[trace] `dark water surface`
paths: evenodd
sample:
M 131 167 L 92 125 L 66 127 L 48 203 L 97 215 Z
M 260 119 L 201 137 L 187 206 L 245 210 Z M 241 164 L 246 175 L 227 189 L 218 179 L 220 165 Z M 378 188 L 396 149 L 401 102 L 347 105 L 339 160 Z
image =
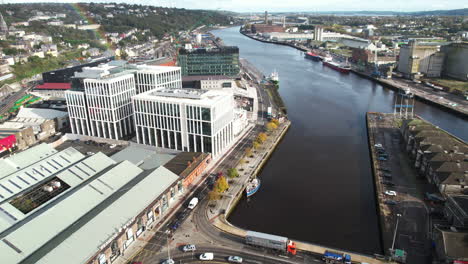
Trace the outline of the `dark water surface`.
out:
M 276 69 L 280 77 L 280 92 L 288 108 L 288 115 L 293 125 L 261 173 L 262 185 L 261 189 L 249 202 L 242 200 L 229 219 L 235 225 L 252 230 L 286 236 L 290 238 L 365 253 L 381 253 L 377 214 L 368 147 L 365 117 L 366 111 L 393 112 L 394 92 L 354 74 L 344 75 L 326 67 L 322 67 L 321 63 L 304 59 L 302 52 L 289 47 L 258 42 L 241 35 L 238 27 L 213 31 L 215 35 L 223 39 L 226 45 L 237 45 L 240 49 L 241 57 L 246 59 L 267 75 Z M 414 111 L 427 120 L 467 141 L 468 135 L 468 122 L 432 106 L 417 102 Z

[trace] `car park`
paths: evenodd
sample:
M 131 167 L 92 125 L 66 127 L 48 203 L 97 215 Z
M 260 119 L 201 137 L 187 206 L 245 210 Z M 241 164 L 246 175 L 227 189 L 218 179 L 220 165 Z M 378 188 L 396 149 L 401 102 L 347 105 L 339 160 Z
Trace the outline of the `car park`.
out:
M 395 196 L 398 194 L 394 191 L 386 190 L 388 191 L 383 192 L 387 195 L 391 196 Z
M 214 253 L 204 253 L 200 255 L 199 258 L 201 260 L 213 260 L 214 258 Z
M 192 244 L 188 244 L 186 245 L 182 248 L 183 252 L 191 252 L 196 251 L 196 246 Z
M 243 259 L 241 257 L 237 256 L 229 256 L 228 258 L 228 262 L 235 263 L 242 263 L 243 261 Z

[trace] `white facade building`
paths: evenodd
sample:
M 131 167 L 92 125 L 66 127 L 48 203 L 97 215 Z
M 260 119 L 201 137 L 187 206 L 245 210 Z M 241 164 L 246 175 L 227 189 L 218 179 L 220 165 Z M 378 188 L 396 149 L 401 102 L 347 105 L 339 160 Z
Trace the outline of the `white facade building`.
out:
M 136 68 L 136 86 L 137 94 L 158 88 L 162 87 L 167 88 L 182 88 L 181 71 L 181 67 L 154 66 L 144 65 L 137 65 Z
M 182 89 L 163 89 L 154 90 L 139 94 L 133 97 L 136 131 L 138 143 L 160 147 L 185 151 L 202 152 L 211 153 L 214 158 L 221 155 L 232 145 L 234 138 L 233 124 L 234 116 L 234 103 L 232 91 L 218 90 Z
M 124 72 L 123 73 L 110 75 L 99 79 L 84 79 L 84 91 L 67 91 L 65 95 L 67 102 L 72 132 L 71 133 L 119 140 L 134 133 L 134 128 L 133 113 L 131 103 L 131 97 L 136 94 L 134 74 Z

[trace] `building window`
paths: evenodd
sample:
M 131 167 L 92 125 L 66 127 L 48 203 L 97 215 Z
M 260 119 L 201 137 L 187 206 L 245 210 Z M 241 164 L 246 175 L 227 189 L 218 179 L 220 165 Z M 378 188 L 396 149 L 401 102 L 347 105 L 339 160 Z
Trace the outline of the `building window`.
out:
M 211 121 L 211 109 L 209 108 L 203 108 L 201 109 L 202 115 L 202 119 L 205 121 Z
M 98 260 L 99 264 L 107 264 L 107 259 L 105 254 L 103 253 L 99 255 Z

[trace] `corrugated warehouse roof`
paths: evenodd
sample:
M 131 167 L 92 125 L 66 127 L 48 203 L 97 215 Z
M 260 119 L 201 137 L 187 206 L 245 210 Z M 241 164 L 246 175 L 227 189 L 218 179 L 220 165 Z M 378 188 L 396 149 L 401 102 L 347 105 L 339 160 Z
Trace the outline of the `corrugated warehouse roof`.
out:
M 142 172 L 142 170 L 128 161 L 124 161 L 111 169 L 62 200 L 46 211 L 32 219 L 7 235 L 2 239 L 4 243 L 0 243 L 0 255 L 3 263 L 17 263 L 23 261 L 36 251 L 42 247 L 49 243 L 61 233 L 66 233 L 68 228 L 76 224 L 81 218 L 99 205 Z M 74 258 L 71 253 L 77 250 L 81 252 L 80 247 L 88 248 L 88 246 L 80 242 L 80 244 L 76 244 L 74 248 L 59 259 L 48 260 L 42 263 L 70 263 L 71 259 L 78 263 L 82 263 L 83 255 L 77 255 L 81 258 Z M 83 243 L 96 243 L 94 233 L 87 233 L 89 240 Z M 93 232 L 100 233 L 104 225 L 94 226 Z M 57 247 L 60 248 L 68 243 L 65 242 L 75 236 L 75 234 Z M 115 229 L 109 230 L 104 230 L 108 234 L 115 232 Z M 95 220 L 92 219 L 86 226 Z M 108 211 L 107 207 L 103 212 Z M 76 232 L 80 233 L 81 228 Z M 96 247 L 91 248 L 95 251 Z M 125 207 L 119 207 L 120 210 Z M 55 248 L 52 252 L 56 252 Z M 36 263 L 35 259 L 32 263 Z
M 53 154 L 57 153 L 57 150 L 45 143 L 40 144 L 31 148 L 26 151 L 20 152 L 9 157 L 4 159 L 0 159 L 0 179 L 20 169 L 30 166 L 30 165 L 39 161 Z
M 68 263 L 84 263 L 95 254 L 100 246 L 116 233 L 116 231 L 133 220 L 135 216 L 146 208 L 151 202 L 155 200 L 178 180 L 178 176 L 163 167 L 159 167 L 107 207 L 102 211 L 47 254 L 35 263 L 57 264 Z

